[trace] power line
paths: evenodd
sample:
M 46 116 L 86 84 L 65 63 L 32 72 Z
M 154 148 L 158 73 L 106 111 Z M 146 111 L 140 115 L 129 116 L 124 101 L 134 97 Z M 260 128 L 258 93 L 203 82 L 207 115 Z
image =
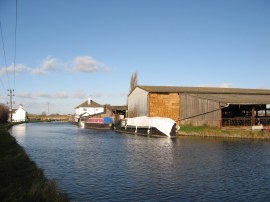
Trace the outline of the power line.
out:
M 16 67 L 16 62 L 17 48 L 17 0 L 16 1 L 16 10 L 15 14 L 16 12 L 15 16 L 16 14 L 15 19 L 15 51 L 14 60 L 14 64 L 13 62 L 14 68 L 13 67 L 14 70 L 14 89 L 15 87 L 15 81 Z
M 6 89 L 3 82 L 1 78 L 0 77 L 0 81 L 3 89 L 4 91 Z
M 6 75 L 7 75 L 8 83 L 9 85 L 9 79 L 7 67 L 6 56 L 4 42 L 2 28 L 1 20 L 0 22 L 0 26 L 1 36 L 3 48 L 4 59 L 5 63 Z M 3 84 L 3 82 L 1 78 L 0 77 L 1 83 L 2 85 L 5 90 L 4 82 Z
M 5 50 L 4 42 L 3 38 L 2 25 L 1 20 L 0 22 L 1 36 L 3 46 L 3 50 L 4 56 L 5 66 L 7 67 L 6 57 Z

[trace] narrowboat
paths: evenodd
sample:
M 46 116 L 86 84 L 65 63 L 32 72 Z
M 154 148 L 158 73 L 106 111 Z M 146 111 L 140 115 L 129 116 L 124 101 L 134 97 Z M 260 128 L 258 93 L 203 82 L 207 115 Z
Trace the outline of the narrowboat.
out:
M 84 123 L 84 128 L 97 129 L 109 130 L 113 129 L 114 125 L 113 122 L 113 118 L 109 117 L 97 118 L 91 117 L 87 119 Z

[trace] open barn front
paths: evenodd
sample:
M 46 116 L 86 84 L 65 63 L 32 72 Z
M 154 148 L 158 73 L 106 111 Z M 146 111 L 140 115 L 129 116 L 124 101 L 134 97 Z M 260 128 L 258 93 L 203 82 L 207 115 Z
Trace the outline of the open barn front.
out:
M 138 86 L 128 95 L 128 105 L 129 117 L 132 114 L 138 116 L 165 117 L 173 119 L 180 125 L 206 126 L 217 127 L 247 127 L 259 125 L 268 126 L 270 125 L 270 90 L 266 89 L 251 89 L 229 88 L 203 87 L 188 87 L 166 86 Z
M 234 127 L 249 126 L 260 125 L 269 126 L 270 124 L 270 104 L 231 104 L 227 107 L 222 109 L 222 127 Z

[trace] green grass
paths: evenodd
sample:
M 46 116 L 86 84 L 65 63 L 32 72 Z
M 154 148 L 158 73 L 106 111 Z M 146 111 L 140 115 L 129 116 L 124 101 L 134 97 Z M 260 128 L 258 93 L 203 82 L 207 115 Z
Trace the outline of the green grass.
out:
M 216 137 L 227 137 L 244 138 L 263 139 L 270 139 L 270 132 L 257 131 L 253 131 L 248 129 L 240 128 L 241 129 L 231 128 L 225 128 L 221 129 L 217 127 L 202 126 L 182 125 L 181 125 L 180 129 L 178 132 L 179 135 L 187 135 L 198 136 L 202 136 L 209 137 L 207 136 Z
M 199 126 L 185 125 L 181 125 L 180 130 L 184 132 L 190 132 L 201 133 L 207 131 L 205 130 L 218 131 L 220 130 L 219 128 L 204 126 Z
M 0 125 L 0 201 L 69 201 L 67 194 L 62 193 L 58 190 L 55 182 L 47 179 L 44 175 L 42 170 L 38 168 L 34 162 L 29 159 L 23 148 L 18 145 L 14 137 L 11 136 L 8 131 L 8 125 Z

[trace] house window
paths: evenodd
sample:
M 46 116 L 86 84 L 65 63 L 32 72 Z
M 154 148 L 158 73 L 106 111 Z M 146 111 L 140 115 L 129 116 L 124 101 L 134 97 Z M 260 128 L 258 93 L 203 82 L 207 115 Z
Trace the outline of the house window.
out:
M 83 111 L 87 111 L 87 108 L 83 108 Z

